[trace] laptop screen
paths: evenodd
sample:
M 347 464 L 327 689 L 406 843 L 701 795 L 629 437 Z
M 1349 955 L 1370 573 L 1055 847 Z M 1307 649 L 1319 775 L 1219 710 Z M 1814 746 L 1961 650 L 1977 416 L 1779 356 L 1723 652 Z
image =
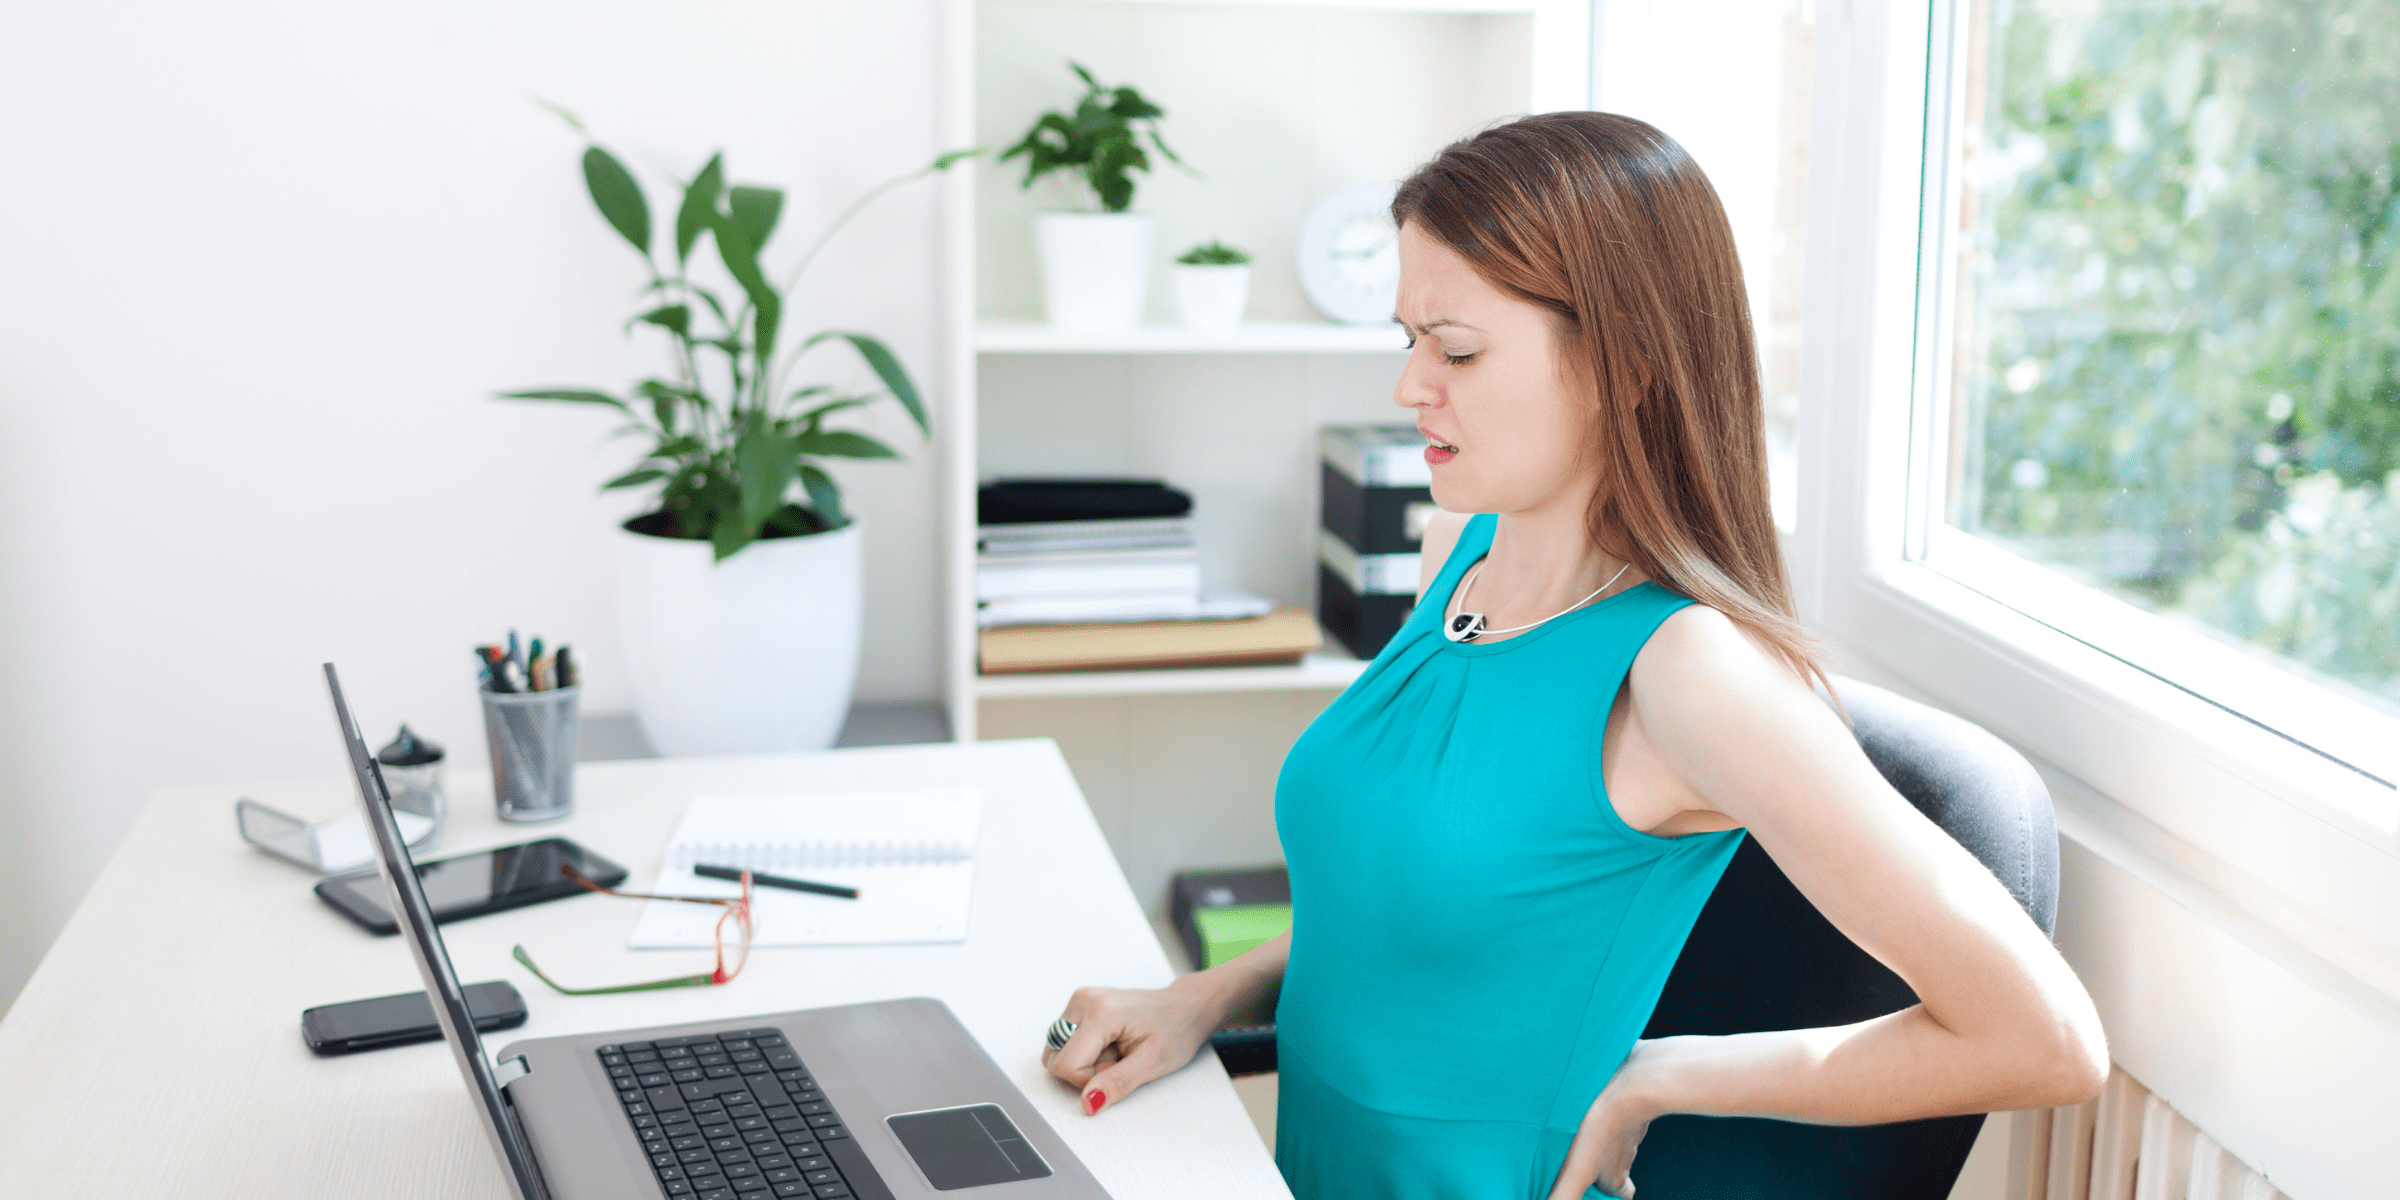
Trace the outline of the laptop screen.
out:
M 503 1099 L 415 870 L 397 826 L 379 770 L 346 704 L 333 664 L 323 664 L 327 685 L 356 781 L 375 852 L 402 933 L 414 957 L 444 1037 L 482 1111 L 484 1129 L 508 1172 L 512 1193 L 520 1200 L 547 1200 L 539 1175 Z

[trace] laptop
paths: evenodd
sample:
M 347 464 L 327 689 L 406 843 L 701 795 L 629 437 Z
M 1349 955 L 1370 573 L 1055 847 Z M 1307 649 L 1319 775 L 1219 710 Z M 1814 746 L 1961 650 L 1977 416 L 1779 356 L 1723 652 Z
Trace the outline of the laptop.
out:
M 324 671 L 383 877 L 436 1016 L 516 1200 L 755 1200 L 803 1196 L 829 1200 L 898 1200 L 942 1196 L 963 1200 L 1105 1200 L 1105 1192 L 939 999 L 917 998 L 515 1042 L 488 1059 L 394 817 L 379 771 L 345 702 L 334 666 Z

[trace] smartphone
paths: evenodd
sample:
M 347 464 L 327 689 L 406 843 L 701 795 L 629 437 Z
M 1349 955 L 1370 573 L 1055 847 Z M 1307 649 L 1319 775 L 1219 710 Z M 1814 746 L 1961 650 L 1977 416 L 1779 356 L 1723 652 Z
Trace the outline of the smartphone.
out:
M 327 1056 L 440 1039 L 442 1035 L 426 993 L 414 992 L 306 1009 L 301 1024 L 304 1041 L 315 1054 Z M 463 991 L 477 1030 L 487 1032 L 518 1027 L 528 1019 L 522 995 L 506 980 L 468 985 Z
M 585 889 L 563 875 L 560 867 L 570 865 L 591 882 L 612 887 L 626 880 L 626 869 L 563 838 L 550 838 L 472 854 L 418 863 L 416 869 L 437 924 L 585 893 Z M 388 907 L 386 886 L 375 868 L 320 879 L 314 890 L 321 900 L 371 932 L 382 935 L 397 934 L 397 925 Z

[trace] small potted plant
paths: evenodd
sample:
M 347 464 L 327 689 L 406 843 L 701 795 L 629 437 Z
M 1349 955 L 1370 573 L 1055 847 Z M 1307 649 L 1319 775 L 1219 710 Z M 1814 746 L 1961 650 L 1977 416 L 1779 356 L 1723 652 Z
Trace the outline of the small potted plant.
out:
M 1213 240 L 1191 248 L 1175 259 L 1174 282 L 1178 306 L 1185 324 L 1198 329 L 1227 330 L 1239 326 L 1245 309 L 1250 280 L 1250 254 Z
M 847 713 L 859 655 L 863 610 L 860 528 L 823 460 L 897 458 L 893 449 L 862 432 L 832 427 L 829 419 L 889 396 L 923 433 L 930 427 L 918 391 L 895 354 L 871 335 L 834 329 L 791 340 L 781 327 L 787 298 L 811 261 L 840 227 L 882 193 L 944 169 L 974 151 L 954 152 L 872 189 L 821 232 L 776 283 L 761 256 L 777 227 L 784 195 L 778 189 L 728 184 L 722 155 L 713 156 L 683 188 L 669 235 L 654 242 L 650 207 L 636 178 L 615 156 L 594 142 L 581 159 L 587 189 L 601 216 L 641 257 L 648 276 L 640 312 L 625 324 L 663 333 L 672 366 L 620 393 L 578 387 L 502 392 L 504 398 L 586 404 L 614 410 L 647 446 L 638 463 L 602 488 L 652 488 L 655 501 L 622 526 L 619 592 L 637 713 L 653 749 L 668 755 L 812 750 L 831 746 Z M 861 389 L 794 379 L 799 360 L 820 346 L 848 346 L 881 386 Z M 713 241 L 723 277 L 696 278 L 701 240 Z M 580 133 L 590 136 L 572 115 L 556 109 Z
M 1042 113 L 1024 137 L 999 157 L 1026 159 L 1025 190 L 1051 172 L 1068 171 L 1081 200 L 1096 202 L 1099 211 L 1044 212 L 1036 217 L 1037 245 L 1042 266 L 1046 315 L 1052 324 L 1065 328 L 1096 330 L 1127 328 L 1140 323 L 1155 232 L 1154 218 L 1129 211 L 1136 189 L 1132 173 L 1152 170 L 1144 140 L 1172 163 L 1184 165 L 1158 134 L 1157 121 L 1165 111 L 1129 86 L 1105 87 L 1083 65 L 1068 63 L 1087 88 L 1071 113 L 1054 110 Z

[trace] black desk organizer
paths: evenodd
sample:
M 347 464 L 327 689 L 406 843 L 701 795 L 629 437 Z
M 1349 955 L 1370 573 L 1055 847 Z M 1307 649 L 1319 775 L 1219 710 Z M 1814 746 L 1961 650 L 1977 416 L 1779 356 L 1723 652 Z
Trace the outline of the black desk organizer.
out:
M 1416 579 L 1411 561 L 1420 551 L 1424 523 L 1434 509 L 1428 481 L 1430 469 L 1422 460 L 1424 440 L 1411 426 L 1324 426 L 1320 431 L 1321 527 L 1318 576 L 1320 625 L 1358 657 L 1371 659 L 1399 629 L 1413 608 Z

